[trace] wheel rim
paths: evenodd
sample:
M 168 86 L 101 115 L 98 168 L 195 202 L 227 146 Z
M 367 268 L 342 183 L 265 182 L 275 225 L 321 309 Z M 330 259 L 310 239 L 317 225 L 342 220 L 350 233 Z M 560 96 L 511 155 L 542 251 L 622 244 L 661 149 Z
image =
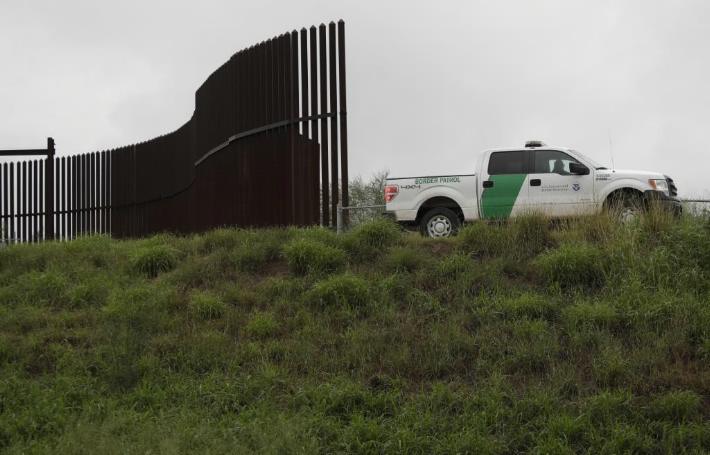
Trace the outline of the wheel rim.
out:
M 453 228 L 452 224 L 448 217 L 441 215 L 436 215 L 429 220 L 427 224 L 427 232 L 429 236 L 434 238 L 441 237 L 448 237 L 452 234 Z
M 619 218 L 622 224 L 628 224 L 634 222 L 638 218 L 639 214 L 639 210 L 635 208 L 631 207 L 622 208 L 619 214 Z

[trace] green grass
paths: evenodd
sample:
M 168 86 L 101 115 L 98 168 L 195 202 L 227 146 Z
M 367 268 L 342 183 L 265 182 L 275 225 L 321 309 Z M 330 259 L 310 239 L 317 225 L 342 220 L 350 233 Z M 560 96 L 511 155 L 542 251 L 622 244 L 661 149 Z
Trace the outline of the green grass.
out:
M 86 237 L 73 242 L 14 246 L 0 250 L 0 453 L 365 453 L 706 453 L 710 452 L 710 226 L 703 218 L 685 217 L 677 221 L 653 213 L 632 226 L 620 226 L 605 216 L 553 222 L 534 215 L 503 224 L 476 223 L 464 227 L 456 239 L 425 240 L 381 219 L 339 236 L 325 229 L 221 229 L 194 236 L 161 235 L 139 240 L 117 241 L 104 237 Z

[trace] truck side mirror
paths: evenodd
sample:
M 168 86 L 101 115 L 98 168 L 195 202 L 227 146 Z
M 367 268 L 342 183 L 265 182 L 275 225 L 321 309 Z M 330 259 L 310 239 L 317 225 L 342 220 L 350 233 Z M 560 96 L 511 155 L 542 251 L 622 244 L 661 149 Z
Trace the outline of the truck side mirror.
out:
M 589 168 L 584 165 L 578 163 L 570 162 L 569 167 L 570 173 L 577 175 L 588 175 L 590 172 Z

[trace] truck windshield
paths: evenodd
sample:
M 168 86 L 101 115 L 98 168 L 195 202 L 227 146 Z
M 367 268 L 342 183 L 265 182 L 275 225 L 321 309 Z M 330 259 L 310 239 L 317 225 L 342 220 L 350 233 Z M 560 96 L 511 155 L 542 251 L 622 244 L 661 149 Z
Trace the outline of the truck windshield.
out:
M 609 168 L 603 165 L 604 164 L 599 163 L 586 155 L 576 150 L 570 150 L 576 154 L 591 165 L 597 170 L 604 170 Z

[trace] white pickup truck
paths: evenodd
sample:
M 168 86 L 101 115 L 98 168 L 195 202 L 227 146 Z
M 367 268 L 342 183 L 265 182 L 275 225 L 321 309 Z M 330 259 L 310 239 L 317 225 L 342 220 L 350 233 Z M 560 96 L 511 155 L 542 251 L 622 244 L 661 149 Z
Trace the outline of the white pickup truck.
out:
M 681 205 L 677 197 L 677 189 L 670 177 L 655 172 L 609 169 L 573 149 L 548 146 L 539 141 L 528 141 L 523 148 L 502 149 L 485 151 L 480 158 L 478 166 L 471 174 L 393 178 L 387 178 L 384 192 L 387 213 L 395 218 L 401 224 L 418 227 L 424 235 L 432 237 L 447 237 L 455 233 L 462 223 L 480 219 L 502 219 L 529 212 L 540 213 L 553 217 L 566 217 L 593 214 L 610 207 L 616 208 L 623 221 L 634 217 L 648 206 L 649 200 L 657 201 L 677 214 L 681 213 Z

